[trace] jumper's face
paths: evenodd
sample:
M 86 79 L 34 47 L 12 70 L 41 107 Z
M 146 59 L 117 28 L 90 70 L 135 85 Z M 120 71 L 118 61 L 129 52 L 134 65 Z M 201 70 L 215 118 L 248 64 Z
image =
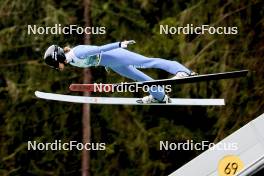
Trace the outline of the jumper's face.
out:
M 65 66 L 65 64 L 63 63 L 59 63 L 59 70 L 62 71 L 64 70 Z

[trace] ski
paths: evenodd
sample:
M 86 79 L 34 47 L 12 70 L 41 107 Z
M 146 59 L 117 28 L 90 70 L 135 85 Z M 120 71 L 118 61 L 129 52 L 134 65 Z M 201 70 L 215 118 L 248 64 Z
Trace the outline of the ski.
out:
M 110 105 L 175 105 L 202 106 L 221 106 L 225 105 L 225 103 L 224 99 L 200 99 L 180 98 L 173 98 L 171 99 L 171 103 L 153 103 L 147 104 L 139 103 L 140 98 L 131 98 L 111 97 L 94 97 L 80 96 L 66 95 L 62 94 L 48 93 L 37 91 L 35 93 L 36 97 L 43 99 L 50 100 L 66 102 L 75 103 L 99 104 Z
M 248 70 L 242 70 L 238 71 L 226 72 L 219 73 L 207 74 L 192 76 L 184 78 L 178 79 L 165 79 L 148 81 L 140 82 L 119 83 L 113 84 L 101 84 L 103 83 L 97 84 L 71 84 L 69 88 L 72 91 L 81 91 L 86 92 L 84 91 L 91 92 L 108 92 L 115 91 L 115 89 L 119 86 L 127 87 L 136 85 L 138 86 L 142 86 L 146 85 L 150 86 L 157 85 L 167 85 L 171 84 L 179 85 L 177 84 L 195 83 L 205 81 L 228 79 L 242 77 L 246 76 L 248 72 Z

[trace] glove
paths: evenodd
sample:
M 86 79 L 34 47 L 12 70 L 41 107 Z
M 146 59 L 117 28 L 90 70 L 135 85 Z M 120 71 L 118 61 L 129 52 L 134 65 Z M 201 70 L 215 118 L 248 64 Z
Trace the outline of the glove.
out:
M 131 44 L 135 44 L 136 42 L 133 40 L 128 40 L 130 41 L 126 41 L 120 42 L 120 47 L 123 48 L 127 48 L 127 46 Z

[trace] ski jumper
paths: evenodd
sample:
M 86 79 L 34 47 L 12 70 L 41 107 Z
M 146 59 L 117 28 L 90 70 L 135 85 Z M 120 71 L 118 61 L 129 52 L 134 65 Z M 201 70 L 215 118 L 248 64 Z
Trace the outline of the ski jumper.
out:
M 135 81 L 149 81 L 153 79 L 139 70 L 137 68 L 155 68 L 164 70 L 172 74 L 175 74 L 180 71 L 189 74 L 192 72 L 190 70 L 181 64 L 175 61 L 171 61 L 159 58 L 150 58 L 127 50 L 120 47 L 120 42 L 115 42 L 117 43 L 113 43 L 101 46 L 83 45 L 79 45 L 71 49 L 66 55 L 66 62 L 74 66 L 86 68 L 92 66 L 102 66 L 110 68 L 119 74 L 123 76 L 131 79 Z M 164 98 L 166 92 L 160 91 L 159 87 L 159 91 L 154 89 L 149 93 L 156 99 L 160 101 Z

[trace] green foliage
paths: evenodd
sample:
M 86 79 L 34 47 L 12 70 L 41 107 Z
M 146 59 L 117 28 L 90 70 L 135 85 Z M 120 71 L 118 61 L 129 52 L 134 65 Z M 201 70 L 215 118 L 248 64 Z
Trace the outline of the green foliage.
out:
M 260 0 L 249 1 L 243 0 L 219 1 L 196 0 L 180 1 L 143 0 L 125 1 L 92 1 L 92 26 L 106 26 L 106 35 L 92 35 L 92 44 L 97 45 L 128 39 L 134 39 L 137 43 L 129 49 L 147 56 L 158 57 L 179 61 L 199 73 L 209 73 L 245 69 L 249 69 L 250 73 L 247 78 L 217 81 L 177 86 L 173 86 L 172 97 L 182 97 L 225 98 L 227 102 L 226 107 L 185 107 L 113 106 L 93 105 L 91 111 L 92 142 L 106 142 L 107 146 L 106 151 L 91 151 L 91 175 L 167 175 L 200 153 L 199 151 L 159 151 L 159 141 L 181 142 L 188 140 L 217 142 L 263 112 L 264 84 L 263 51 L 264 3 Z M 76 24 L 83 25 L 83 9 L 81 0 L 74 2 L 66 0 L 60 2 L 52 0 L 37 1 L 1 0 L 0 13 L 0 175 L 79 175 L 81 166 L 81 151 L 27 151 L 27 141 L 32 140 L 47 142 L 76 140 L 80 142 L 82 134 L 81 105 L 40 100 L 34 97 L 34 90 L 69 94 L 68 88 L 69 84 L 82 82 L 82 69 L 68 67 L 64 73 L 57 72 L 44 65 L 42 61 L 43 53 L 48 45 L 55 43 L 65 46 L 69 44 L 73 46 L 83 43 L 83 35 L 27 35 L 27 24 L 33 24 L 44 26 L 52 26 L 56 23 L 64 25 Z M 174 26 L 185 26 L 186 24 L 220 26 L 237 26 L 239 30 L 238 35 L 159 35 L 159 28 L 160 24 Z M 111 82 L 130 81 L 112 72 L 106 73 L 103 68 L 92 68 L 93 82 Z M 162 70 L 145 70 L 150 75 L 155 78 L 166 78 L 170 76 Z M 143 93 L 115 93 L 111 96 L 143 96 Z

